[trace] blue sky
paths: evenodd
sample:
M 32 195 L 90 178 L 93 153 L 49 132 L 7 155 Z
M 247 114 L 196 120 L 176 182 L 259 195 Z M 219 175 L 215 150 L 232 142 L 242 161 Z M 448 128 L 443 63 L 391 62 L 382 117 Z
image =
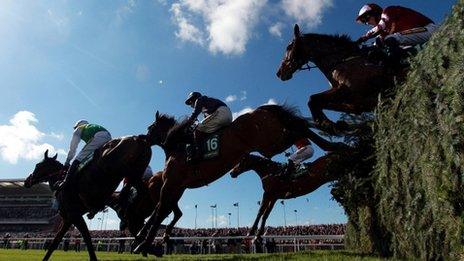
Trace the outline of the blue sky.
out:
M 195 90 L 217 98 L 227 99 L 232 111 L 238 113 L 270 101 L 283 102 L 298 106 L 304 115 L 310 115 L 305 103 L 309 95 L 327 89 L 328 83 L 319 71 L 301 72 L 288 82 L 281 82 L 275 75 L 285 48 L 292 35 L 292 25 L 298 21 L 303 32 L 344 33 L 356 38 L 369 28 L 355 23 L 354 18 L 364 2 L 355 0 L 264 0 L 88 1 L 12 1 L 4 0 L 0 9 L 0 142 L 0 178 L 25 178 L 47 148 L 60 152 L 59 159 L 63 161 L 71 136 L 73 123 L 82 117 L 105 126 L 114 137 L 144 133 L 151 122 L 156 110 L 180 117 L 189 114 L 191 109 L 182 103 L 189 92 Z M 253 222 L 262 191 L 260 181 L 254 173 L 247 173 L 235 181 L 227 175 L 206 187 L 187 191 L 179 203 L 184 215 L 177 225 L 191 228 L 194 224 L 194 205 L 198 204 L 198 227 L 211 227 L 211 205 L 218 204 L 219 227 L 227 226 L 227 213 L 231 213 L 232 225 L 236 226 L 237 218 L 233 202 L 240 202 L 240 226 L 249 225 Z M 347 222 L 343 210 L 332 199 L 327 185 L 309 195 L 286 201 L 287 224 L 295 224 L 295 209 L 299 224 Z M 417 9 L 440 23 L 456 1 L 442 0 L 438 1 L 377 1 L 382 6 L 399 4 Z M 268 225 L 283 225 L 283 207 L 278 204 L 269 218 Z M 154 170 L 162 169 L 164 156 L 159 148 L 155 147 L 151 165 Z M 115 228 L 117 223 L 113 213 L 109 213 L 108 228 Z M 314 159 L 323 154 L 318 148 Z M 99 227 L 94 219 L 92 229 Z M 283 156 L 275 156 L 275 160 L 283 160 Z

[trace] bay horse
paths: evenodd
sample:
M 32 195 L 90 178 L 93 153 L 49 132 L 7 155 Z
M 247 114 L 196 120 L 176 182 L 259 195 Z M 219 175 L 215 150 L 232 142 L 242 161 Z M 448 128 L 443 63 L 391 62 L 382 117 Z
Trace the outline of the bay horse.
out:
M 328 154 L 317 159 L 306 167 L 306 173 L 302 174 L 295 178 L 290 180 L 283 180 L 279 176 L 285 168 L 285 165 L 257 155 L 249 154 L 243 157 L 237 165 L 231 170 L 230 174 L 232 178 L 236 178 L 241 174 L 247 171 L 252 170 L 260 177 L 264 191 L 262 197 L 259 210 L 255 220 L 247 236 L 251 236 L 256 234 L 257 239 L 261 238 L 264 232 L 266 221 L 272 210 L 277 200 L 294 198 L 305 195 L 312 192 L 321 186 L 329 182 L 336 180 L 338 176 L 336 171 L 331 171 L 330 164 L 337 164 L 345 156 L 340 151 L 336 151 Z M 257 229 L 260 222 L 259 230 Z
M 271 157 L 282 152 L 300 138 L 307 137 L 314 141 L 321 148 L 329 151 L 338 149 L 346 145 L 339 143 L 332 143 L 323 139 L 309 129 L 309 123 L 304 119 L 296 114 L 295 110 L 286 106 L 274 105 L 264 105 L 251 112 L 240 116 L 229 126 L 220 131 L 220 152 L 216 158 L 195 163 L 187 163 L 187 156 L 185 152 L 185 145 L 192 142 L 192 136 L 186 133 L 190 126 L 189 122 L 185 120 L 179 123 L 172 117 L 156 113 L 154 123 L 149 126 L 147 135 L 151 140 L 152 145 L 157 145 L 162 147 L 166 154 L 165 168 L 162 174 L 163 184 L 161 189 L 159 202 L 143 228 L 136 237 L 133 245 L 135 253 L 141 253 L 145 256 L 152 247 L 152 243 L 161 223 L 173 209 L 187 188 L 196 188 L 204 186 L 218 179 L 227 173 L 240 159 L 244 155 L 250 152 L 256 151 L 267 157 Z
M 294 27 L 294 38 L 287 47 L 284 57 L 276 75 L 283 81 L 290 80 L 296 71 L 310 69 L 309 62 L 314 63 L 329 81 L 330 87 L 327 91 L 311 95 L 307 104 L 318 127 L 331 134 L 343 132 L 348 128 L 347 124 L 341 121 L 334 123 L 324 114 L 323 109 L 355 114 L 373 111 L 378 104 L 378 95 L 386 92 L 394 86 L 395 75 L 389 71 L 386 67 L 373 64 L 369 59 L 366 51 L 362 49 L 346 35 L 328 35 L 311 33 L 307 34 L 301 34 L 297 23 Z
M 119 228 L 123 231 L 126 227 L 134 238 L 142 228 L 145 222 L 145 219 L 150 216 L 159 201 L 160 193 L 163 184 L 162 175 L 163 171 L 159 171 L 144 183 L 146 191 L 138 195 L 131 204 L 129 204 L 125 210 L 119 212 L 118 208 L 113 205 L 112 207 L 116 212 L 121 220 L 126 225 Z M 176 203 L 173 209 L 173 218 L 170 223 L 166 226 L 163 240 L 167 242 L 177 221 L 184 215 Z M 113 196 L 113 202 L 119 202 L 119 194 Z
M 107 143 L 99 150 L 94 153 L 94 159 L 85 167 L 79 171 L 77 181 L 77 193 L 72 193 L 65 189 L 58 190 L 55 194 L 58 204 L 59 212 L 63 220 L 61 226 L 52 243 L 51 243 L 43 260 L 48 260 L 53 252 L 57 247 L 65 234 L 71 225 L 75 225 L 80 232 L 87 246 L 90 260 L 97 260 L 88 228 L 82 216 L 82 215 L 91 210 L 99 209 L 103 209 L 107 203 L 112 198 L 110 197 L 125 176 L 132 182 L 140 180 L 151 158 L 151 146 L 143 136 L 134 136 L 111 140 Z M 26 179 L 24 183 L 24 187 L 30 187 L 38 183 L 48 180 L 50 176 L 54 176 L 63 171 L 63 164 L 57 160 L 57 154 L 53 157 L 48 157 L 48 149 L 44 155 L 44 159 L 36 165 L 34 171 Z

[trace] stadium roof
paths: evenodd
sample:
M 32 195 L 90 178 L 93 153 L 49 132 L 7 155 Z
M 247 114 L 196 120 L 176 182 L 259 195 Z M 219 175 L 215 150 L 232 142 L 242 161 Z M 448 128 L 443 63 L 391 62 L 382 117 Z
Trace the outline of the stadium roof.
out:
M 52 196 L 53 194 L 48 185 L 44 183 L 37 184 L 30 188 L 24 188 L 24 179 L 0 179 L 0 197 L 5 196 L 34 196 L 32 195 L 39 196 Z

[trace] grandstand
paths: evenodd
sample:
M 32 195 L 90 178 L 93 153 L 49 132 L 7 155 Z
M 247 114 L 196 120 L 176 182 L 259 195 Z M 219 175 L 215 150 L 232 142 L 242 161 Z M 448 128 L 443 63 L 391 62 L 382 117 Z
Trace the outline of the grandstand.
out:
M 24 180 L 16 179 L 4 179 L 0 181 L 0 232 L 42 232 L 55 230 L 60 219 L 57 210 L 54 196 L 48 185 L 44 184 L 38 184 L 29 189 L 24 187 Z

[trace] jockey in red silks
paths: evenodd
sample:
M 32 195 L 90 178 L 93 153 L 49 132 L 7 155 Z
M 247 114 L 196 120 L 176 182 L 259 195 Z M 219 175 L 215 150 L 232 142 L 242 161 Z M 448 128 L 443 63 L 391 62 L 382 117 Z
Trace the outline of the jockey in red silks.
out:
M 405 46 L 412 46 L 425 43 L 429 40 L 432 34 L 437 28 L 437 27 L 431 19 L 416 11 L 402 6 L 390 6 L 383 9 L 378 4 L 370 3 L 372 4 L 367 4 L 362 7 L 356 19 L 357 22 L 375 26 L 356 41 L 361 43 L 377 36 L 388 46 L 393 45 L 404 47 Z

